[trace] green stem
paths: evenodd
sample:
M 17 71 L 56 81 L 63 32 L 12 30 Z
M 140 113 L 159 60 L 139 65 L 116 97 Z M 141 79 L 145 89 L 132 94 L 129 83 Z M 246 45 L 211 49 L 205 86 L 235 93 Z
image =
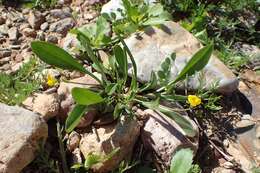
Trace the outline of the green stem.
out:
M 64 151 L 64 146 L 62 138 L 62 129 L 61 129 L 59 121 L 57 121 L 57 134 L 59 145 L 60 153 L 62 161 L 62 168 L 64 173 L 70 173 L 67 165 L 65 150 Z

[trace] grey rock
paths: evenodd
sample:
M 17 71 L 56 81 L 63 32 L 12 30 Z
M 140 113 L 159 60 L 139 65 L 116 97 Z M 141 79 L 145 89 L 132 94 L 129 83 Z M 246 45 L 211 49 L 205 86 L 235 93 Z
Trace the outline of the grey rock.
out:
M 117 19 L 118 19 L 122 18 L 121 13 L 117 10 L 121 10 L 124 11 L 123 3 L 122 0 L 110 0 L 109 2 L 102 6 L 101 13 L 102 15 L 102 13 L 106 13 L 110 14 L 112 12 L 116 14 Z M 157 1 L 154 0 L 144 0 L 145 3 L 153 3 Z
M 69 12 L 64 11 L 61 9 L 54 9 L 50 11 L 50 14 L 53 18 L 62 19 L 70 17 L 72 17 L 72 14 Z
M 51 24 L 50 27 L 50 31 L 55 32 L 57 32 L 64 35 L 72 28 L 74 27 L 76 23 L 75 22 L 72 18 L 66 18 L 64 19 L 63 19 Z
M 9 29 L 8 32 L 9 40 L 12 41 L 16 41 L 18 38 L 19 33 L 17 27 L 13 27 Z
M 45 23 L 41 24 L 40 28 L 42 31 L 46 31 L 49 27 L 49 26 L 48 22 L 43 22 Z
M 43 15 L 38 11 L 30 11 L 29 15 L 28 16 L 28 22 L 31 26 L 31 27 L 35 29 L 39 29 L 42 23 L 44 23 L 45 19 Z
M 46 41 L 52 43 L 56 43 L 54 44 L 58 43 L 58 37 L 52 34 L 53 35 L 48 35 L 46 39 Z
M 4 24 L 5 25 L 0 25 L 0 34 L 2 35 L 6 35 L 4 36 L 8 35 L 9 26 L 8 28 L 8 26 Z
M 165 58 L 170 56 L 174 51 L 176 54 L 176 59 L 172 65 L 170 75 L 171 80 L 174 80 L 193 55 L 199 50 L 202 46 L 198 40 L 190 33 L 183 28 L 178 24 L 174 22 L 167 22 L 160 29 L 155 27 L 149 27 L 143 32 L 136 33 L 129 37 L 125 41 L 133 55 L 135 59 L 137 66 L 137 76 L 139 81 L 144 83 L 150 80 L 150 76 L 152 71 L 156 72 L 160 69 L 160 65 L 164 60 Z M 235 75 L 213 54 L 209 62 L 206 66 L 201 72 L 188 79 L 186 88 L 182 82 L 179 87 L 182 89 L 187 88 L 191 90 L 195 90 L 200 86 L 199 79 L 202 79 L 205 83 L 205 88 L 208 88 L 218 81 L 219 83 L 217 90 L 222 93 L 230 93 L 237 89 L 238 81 Z M 129 74 L 132 75 L 132 68 L 130 63 L 129 66 Z
M 37 152 L 36 152 L 39 147 L 40 143 L 44 144 L 48 135 L 48 129 L 47 125 L 44 120 L 40 118 L 40 116 L 32 112 L 22 108 L 15 106 L 8 106 L 0 103 L 0 111 L 1 109 L 0 118 L 0 173 L 19 173 L 27 165 L 33 160 Z
M 110 153 L 117 148 L 121 149 L 113 155 L 111 159 L 95 164 L 90 168 L 95 172 L 102 173 L 109 172 L 118 167 L 121 161 L 130 157 L 131 157 L 132 151 L 135 143 L 140 133 L 140 126 L 136 120 L 125 117 L 127 116 L 122 116 L 118 122 L 104 126 L 102 126 L 96 129 L 96 133 L 87 133 L 81 134 L 82 136 L 79 147 L 81 151 L 85 158 L 87 158 L 89 154 L 96 154 L 103 157 Z
M 155 152 L 158 157 L 168 166 L 170 165 L 170 162 L 173 155 L 178 149 L 185 148 L 189 147 L 196 152 L 198 147 L 198 128 L 195 124 L 187 115 L 187 113 L 183 112 L 182 115 L 193 125 L 193 129 L 197 132 L 197 135 L 191 139 L 187 137 L 187 136 L 183 130 L 175 121 L 164 115 L 160 115 L 153 111 L 148 109 L 148 110 L 143 111 L 150 116 L 144 125 L 144 126 L 141 132 L 141 138 L 146 148 L 151 150 Z M 179 109 L 179 106 L 174 107 Z

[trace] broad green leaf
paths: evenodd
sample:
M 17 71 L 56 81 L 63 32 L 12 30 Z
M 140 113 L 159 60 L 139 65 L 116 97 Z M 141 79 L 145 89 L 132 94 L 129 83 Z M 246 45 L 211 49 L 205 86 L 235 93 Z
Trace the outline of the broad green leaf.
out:
M 168 107 L 161 105 L 159 105 L 157 109 L 155 109 L 167 116 L 174 120 L 184 131 L 187 135 L 187 136 L 192 137 L 194 137 L 196 134 L 196 132 L 193 127 L 191 123 L 184 117 L 183 116 L 172 109 Z
M 137 100 L 136 101 L 140 102 L 142 105 L 148 108 L 153 110 L 158 111 L 158 112 L 163 114 L 174 120 L 183 130 L 186 134 L 186 135 L 190 137 L 194 137 L 196 135 L 196 131 L 193 128 L 192 124 L 184 117 L 172 109 L 170 108 L 159 104 L 159 98 L 156 98 L 158 99 L 149 102 L 145 101 Z
M 125 51 L 119 46 L 117 45 L 115 46 L 113 51 L 114 51 L 115 58 L 118 65 L 117 70 L 121 76 L 124 80 L 126 82 L 127 77 L 128 73 L 127 72 L 128 68 L 127 57 Z
M 110 30 L 110 25 L 106 19 L 104 17 L 100 16 L 100 18 L 99 16 L 96 22 L 97 28 L 96 26 L 95 41 L 98 44 L 100 44 L 101 40 L 102 42 L 104 38 L 108 38 L 106 36 Z
M 31 46 L 34 53 L 42 60 L 48 64 L 64 69 L 72 70 L 76 70 L 81 72 L 86 73 L 86 69 L 78 62 L 67 52 L 61 48 L 53 44 L 46 42 L 39 41 L 35 41 L 31 43 Z
M 190 76 L 194 74 L 194 73 L 203 69 L 207 64 L 210 58 L 213 51 L 213 44 L 211 44 L 209 45 L 204 47 L 194 54 L 193 56 L 182 70 L 174 81 L 170 84 L 169 85 L 173 84 L 184 79 L 188 76 Z
M 76 102 L 77 103 L 81 105 L 85 105 L 87 106 L 99 103 L 104 101 L 104 99 L 97 93 L 85 88 L 78 88 L 76 87 L 72 89 L 72 95 L 74 99 Z
M 187 96 L 173 94 L 171 95 L 160 95 L 161 98 L 168 101 L 172 102 L 179 101 L 186 102 L 187 100 Z
M 90 154 L 85 158 L 84 167 L 87 169 L 89 169 L 94 165 L 103 161 L 102 157 L 100 155 L 94 154 Z
M 176 152 L 171 161 L 170 172 L 171 173 L 188 173 L 192 166 L 193 152 L 191 149 L 187 148 L 186 149 L 182 149 Z
M 31 46 L 33 51 L 40 59 L 48 64 L 64 69 L 72 70 L 76 70 L 78 71 L 89 75 L 100 83 L 102 82 L 94 75 L 87 70 L 67 52 L 61 48 L 53 44 L 46 42 L 39 41 L 35 41 L 31 43 Z
M 67 133 L 71 132 L 79 123 L 82 116 L 86 113 L 87 109 L 87 107 L 83 105 L 80 105 L 76 104 L 72 111 L 69 114 L 67 120 L 66 118 L 65 127 Z
M 164 10 L 163 11 L 163 6 L 160 4 L 157 4 L 153 5 L 149 5 L 149 8 L 147 12 L 148 12 L 150 16 L 157 16 L 161 14 Z

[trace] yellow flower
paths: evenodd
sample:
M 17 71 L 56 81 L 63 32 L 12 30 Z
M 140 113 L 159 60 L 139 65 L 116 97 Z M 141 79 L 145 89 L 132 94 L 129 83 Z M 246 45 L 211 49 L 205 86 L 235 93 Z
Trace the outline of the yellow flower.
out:
M 197 97 L 199 96 L 193 95 L 188 95 L 188 101 L 191 106 L 191 107 L 195 107 L 201 104 L 201 98 Z
M 47 85 L 50 87 L 56 86 L 54 85 L 58 82 L 57 81 L 52 75 L 48 74 L 47 77 Z

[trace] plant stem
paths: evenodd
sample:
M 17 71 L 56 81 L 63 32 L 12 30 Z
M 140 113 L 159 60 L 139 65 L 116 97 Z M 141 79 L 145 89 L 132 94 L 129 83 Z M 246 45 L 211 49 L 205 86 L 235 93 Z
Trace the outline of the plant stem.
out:
M 57 121 L 57 134 L 59 145 L 60 153 L 62 161 L 62 168 L 64 173 L 70 173 L 67 165 L 66 156 L 64 148 L 64 146 L 62 138 L 62 129 L 61 129 L 59 121 Z

